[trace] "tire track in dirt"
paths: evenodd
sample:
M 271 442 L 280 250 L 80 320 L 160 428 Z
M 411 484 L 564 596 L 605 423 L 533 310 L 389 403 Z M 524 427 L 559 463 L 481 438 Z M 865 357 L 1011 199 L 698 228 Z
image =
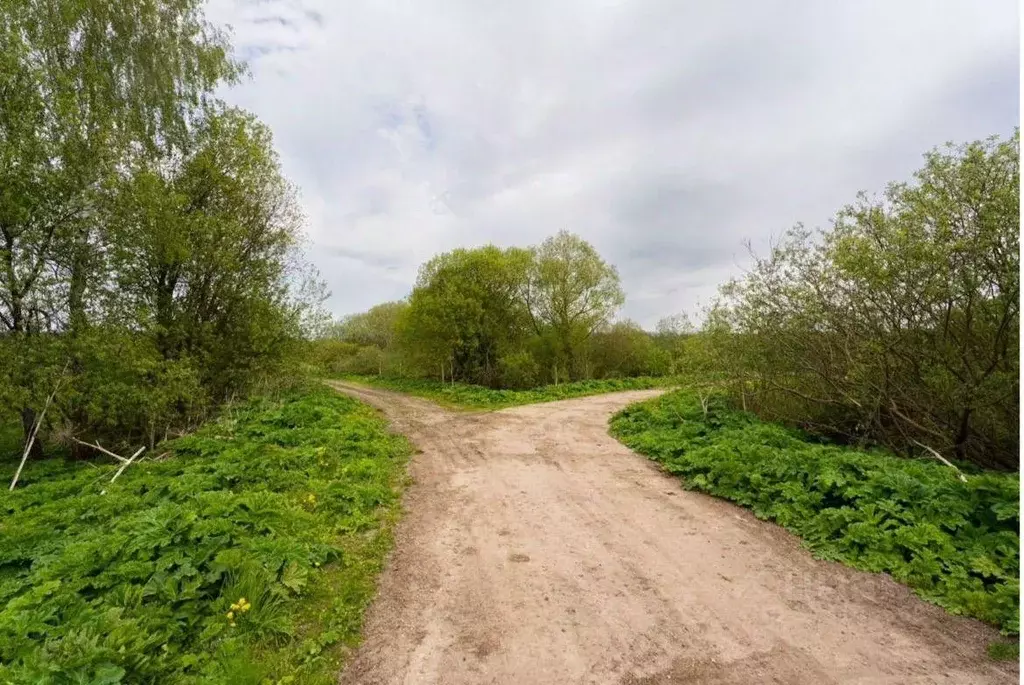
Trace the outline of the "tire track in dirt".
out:
M 378 407 L 419 449 L 409 465 L 413 483 L 404 496 L 405 515 L 396 532 L 396 544 L 367 617 L 364 642 L 341 677 L 341 683 L 366 685 L 591 683 L 740 685 L 748 683 L 823 684 L 1016 683 L 1019 664 L 990 662 L 984 650 L 997 631 L 975 621 L 951 616 L 888 578 L 813 559 L 794 536 L 724 501 L 680 489 L 678 482 L 607 435 L 608 416 L 629 403 L 656 395 L 658 391 L 625 392 L 481 413 L 450 412 L 419 398 L 341 383 L 331 385 Z

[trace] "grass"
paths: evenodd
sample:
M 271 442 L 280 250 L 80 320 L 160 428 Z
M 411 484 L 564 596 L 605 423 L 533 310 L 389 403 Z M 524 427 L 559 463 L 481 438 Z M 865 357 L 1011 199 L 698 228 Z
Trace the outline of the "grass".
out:
M 1013 642 L 993 642 L 988 645 L 987 650 L 989 657 L 996 661 L 1013 661 L 1019 659 L 1020 645 L 1019 641 Z
M 816 556 L 841 562 L 863 571 L 884 572 L 913 589 L 918 595 L 955 613 L 980 619 L 999 627 L 1005 635 L 1019 635 L 1019 475 L 978 472 L 962 483 L 951 468 L 932 460 L 902 459 L 880 451 L 868 451 L 810 441 L 801 434 L 730 409 L 722 398 L 712 398 L 706 415 L 694 393 L 679 390 L 647 402 L 631 405 L 611 419 L 611 432 L 625 444 L 660 463 L 664 470 L 682 477 L 685 487 L 728 499 L 752 510 L 758 518 L 774 521 L 801 537 Z
M 116 466 L 48 460 L 29 463 L 17 490 L 0 498 L 0 683 L 70 683 L 333 683 L 347 652 L 358 643 L 363 615 L 391 541 L 409 446 L 403 438 L 389 433 L 383 420 L 369 407 L 322 387 L 310 387 L 278 399 L 262 398 L 237 408 L 191 435 L 167 444 L 168 459 L 135 463 L 113 484 L 109 481 Z
M 460 383 L 450 384 L 433 380 L 378 376 L 350 376 L 343 379 L 426 398 L 448 407 L 462 409 L 493 410 L 522 405 L 561 400 L 612 392 L 667 387 L 675 384 L 675 379 L 668 377 L 645 377 L 580 381 L 525 390 L 496 390 L 481 386 Z

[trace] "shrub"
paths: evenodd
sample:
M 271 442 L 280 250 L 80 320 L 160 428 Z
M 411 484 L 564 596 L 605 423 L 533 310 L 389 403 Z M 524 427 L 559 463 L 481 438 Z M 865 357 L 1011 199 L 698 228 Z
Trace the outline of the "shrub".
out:
M 499 364 L 502 386 L 512 389 L 523 389 L 535 387 L 540 373 L 539 365 L 533 355 L 526 351 L 519 351 L 505 355 L 500 359 Z

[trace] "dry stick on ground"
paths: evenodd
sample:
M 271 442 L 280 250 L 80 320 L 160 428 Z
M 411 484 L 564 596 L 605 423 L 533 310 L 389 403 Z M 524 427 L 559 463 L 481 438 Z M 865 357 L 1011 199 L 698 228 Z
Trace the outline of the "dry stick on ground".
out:
M 63 382 L 64 375 L 70 362 L 65 365 L 54 389 L 48 397 L 40 414 L 37 418 L 26 444 L 19 466 L 12 480 L 9 490 L 13 492 L 27 459 L 46 412 Z
M 120 467 L 111 480 L 113 483 L 121 474 L 146 448 L 145 446 L 142 446 Z
M 926 450 L 938 460 L 955 470 L 959 479 L 963 482 L 967 482 L 967 478 L 960 470 L 960 469 L 943 457 L 934 449 L 914 439 L 913 442 Z
M 101 446 L 97 443 L 95 444 L 82 441 L 72 437 L 71 440 L 81 445 L 91 447 L 118 460 L 123 463 L 128 461 L 127 459 Z

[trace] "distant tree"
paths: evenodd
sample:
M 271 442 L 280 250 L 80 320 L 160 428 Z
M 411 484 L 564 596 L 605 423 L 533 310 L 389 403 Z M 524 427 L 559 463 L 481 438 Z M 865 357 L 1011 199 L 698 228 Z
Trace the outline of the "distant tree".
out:
M 616 268 L 606 263 L 591 245 L 578 236 L 562 231 L 536 247 L 525 294 L 534 331 L 545 339 L 555 382 L 581 373 L 586 342 L 595 331 L 608 322 L 625 300 Z
M 656 329 L 653 339 L 658 348 L 667 356 L 668 369 L 667 373 L 674 374 L 680 371 L 684 365 L 681 358 L 687 351 L 686 339 L 696 334 L 696 329 L 686 312 L 659 319 L 656 325 Z
M 687 314 L 685 312 L 661 318 L 656 325 L 656 334 L 667 338 L 678 337 L 694 333 L 696 329 Z
M 362 345 L 372 345 L 385 350 L 390 350 L 396 340 L 398 323 L 409 304 L 404 301 L 394 301 L 376 305 L 365 312 L 350 315 L 345 317 L 331 330 L 331 336 Z
M 375 357 L 378 363 L 376 373 L 383 373 L 385 364 L 396 355 L 398 338 L 402 319 L 410 305 L 404 301 L 382 303 L 365 312 L 350 315 L 333 325 L 327 332 L 328 337 L 337 339 L 363 346 L 373 346 L 382 353 Z
M 587 356 L 593 376 L 599 378 L 630 377 L 652 375 L 661 375 L 668 372 L 670 360 L 668 352 L 658 347 L 650 334 L 633 321 L 623 320 L 605 327 L 594 333 L 589 342 Z
M 525 336 L 528 315 L 522 295 L 531 261 L 531 252 L 517 248 L 503 249 L 493 246 L 472 249 L 459 249 L 439 255 L 422 266 L 400 327 L 404 348 L 418 360 L 422 369 L 437 369 L 439 375 L 463 381 L 493 385 L 500 383 L 499 361 L 504 354 L 519 347 Z

